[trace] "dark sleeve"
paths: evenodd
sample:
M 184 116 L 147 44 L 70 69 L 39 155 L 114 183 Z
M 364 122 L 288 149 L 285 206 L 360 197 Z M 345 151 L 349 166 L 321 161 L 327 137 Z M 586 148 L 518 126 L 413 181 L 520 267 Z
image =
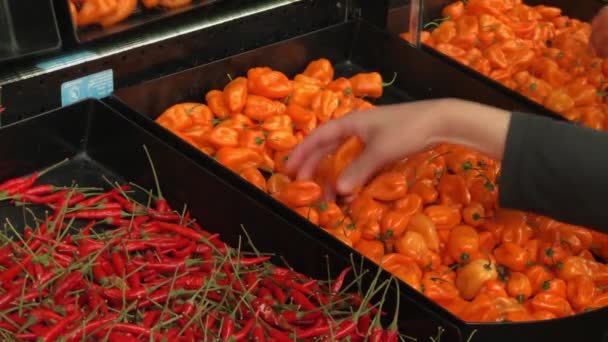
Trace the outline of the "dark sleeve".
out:
M 501 174 L 499 181 L 499 202 L 501 207 L 529 211 L 565 222 L 608 232 L 608 132 L 600 132 L 583 127 L 538 116 L 514 113 L 510 125 L 503 160 Z

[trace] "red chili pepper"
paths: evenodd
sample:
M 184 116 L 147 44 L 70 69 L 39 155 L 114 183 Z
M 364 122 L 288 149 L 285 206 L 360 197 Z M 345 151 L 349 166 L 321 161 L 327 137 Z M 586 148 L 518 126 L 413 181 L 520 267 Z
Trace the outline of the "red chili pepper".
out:
M 126 275 L 126 269 L 124 261 L 120 253 L 116 252 L 112 252 L 111 255 L 111 260 L 116 273 L 118 276 L 123 277 Z
M 367 314 L 362 316 L 359 320 L 357 329 L 359 333 L 365 336 L 371 326 L 371 321 L 372 319 L 370 314 Z
M 21 193 L 31 188 L 38 178 L 38 174 L 39 173 L 35 172 L 23 182 L 8 188 L 0 189 L 4 191 L 10 196 L 20 193 Z
M 62 321 L 58 322 L 50 328 L 42 338 L 41 341 L 46 342 L 55 341 L 60 335 L 65 333 L 66 328 L 72 323 L 79 319 L 79 313 L 76 313 L 64 318 Z
M 270 332 L 270 336 L 274 338 L 279 342 L 289 342 L 293 341 L 290 336 L 286 333 L 283 332 L 276 329 L 271 329 Z
M 316 309 L 317 307 L 308 300 L 308 298 L 301 293 L 301 292 L 294 288 L 295 289 L 291 289 L 291 295 L 293 300 L 295 304 L 299 305 L 303 309 L 307 311 L 311 311 Z
M 55 290 L 54 298 L 55 302 L 59 302 L 62 297 L 69 291 L 73 289 L 83 281 L 83 274 L 79 271 L 74 271 L 65 276 L 62 282 L 59 284 Z
M 82 258 L 89 256 L 89 255 L 99 251 L 100 250 L 106 246 L 103 242 L 87 238 L 85 238 L 79 241 L 80 245 L 78 249 L 79 257 Z
M 241 341 L 246 339 L 253 326 L 255 322 L 255 317 L 251 317 L 245 324 L 241 330 L 233 335 L 233 338 L 237 341 Z
M 0 185 L 0 191 L 2 191 L 6 190 L 10 188 L 13 188 L 22 184 L 27 183 L 30 179 L 31 177 L 26 176 L 22 176 L 22 177 L 13 178 L 6 181 L 1 184 Z M 37 172 L 33 173 L 36 174 L 36 173 Z
M 204 241 L 204 234 L 197 232 L 190 228 L 178 225 L 178 224 L 163 222 L 158 222 L 158 226 L 164 230 L 172 232 L 183 236 L 191 239 L 195 241 Z
M 6 289 L 6 285 L 11 282 L 16 276 L 20 274 L 22 270 L 26 268 L 29 265 L 33 258 L 31 254 L 26 256 L 24 260 L 1 273 L 0 274 L 0 282 Z
M 24 192 L 24 194 L 29 195 L 36 195 L 41 196 L 39 195 L 44 195 L 57 191 L 59 188 L 49 184 L 43 184 L 45 185 L 41 185 L 35 186 L 31 188 Z
M 78 323 L 78 328 L 71 333 L 66 342 L 77 342 L 82 340 L 84 336 L 86 336 L 90 334 L 94 331 L 114 323 L 114 322 L 119 316 L 115 314 L 110 314 L 110 315 L 101 319 L 88 322 L 83 326 Z
M 65 217 L 68 218 L 91 219 L 103 219 L 111 217 L 119 217 L 122 215 L 122 211 L 119 209 L 110 209 L 106 210 L 82 210 L 66 214 Z
M 259 298 L 255 298 L 251 303 L 255 312 L 260 315 L 261 318 L 267 323 L 284 330 L 291 330 L 291 327 L 284 317 L 279 316 L 273 309 L 271 306 L 265 303 Z
M 12 249 L 11 249 L 7 247 L 5 248 L 0 249 L 0 265 L 4 265 L 5 263 L 11 259 L 12 253 Z
M 28 194 L 17 195 L 17 199 L 21 201 L 28 202 L 36 204 L 47 204 L 54 203 L 60 200 L 65 198 L 65 196 L 68 192 L 68 190 L 62 190 L 46 196 L 40 196 Z
M 169 206 L 167 201 L 163 198 L 158 198 L 156 201 L 156 211 L 161 212 L 170 212 L 171 210 Z
M 124 298 L 127 300 L 134 300 L 146 298 L 148 294 L 148 290 L 145 288 L 134 290 L 128 290 L 124 292 Z M 123 300 L 123 291 L 119 289 L 113 288 L 101 288 L 101 294 L 108 299 L 113 300 Z
M 234 263 L 238 263 L 243 266 L 252 266 L 260 264 L 269 260 L 270 260 L 271 256 L 261 256 L 263 257 L 245 258 L 233 258 L 232 261 Z
M 283 290 L 278 286 L 270 281 L 269 280 L 266 284 L 266 285 L 270 290 L 272 293 L 275 300 L 280 304 L 285 304 L 287 300 L 287 296 Z
M 167 299 L 171 294 L 171 292 L 169 288 L 164 288 L 160 290 L 158 290 L 150 295 L 146 298 L 138 303 L 137 308 L 142 308 L 150 306 L 154 304 L 155 303 L 162 303 L 166 301 Z
M 161 314 L 161 310 L 148 310 L 144 312 L 144 316 L 142 322 L 142 326 L 148 328 L 152 327 L 158 320 Z
M 130 201 L 122 196 L 122 195 L 115 193 L 112 197 L 115 201 L 119 203 L 123 208 L 125 210 L 130 213 L 133 213 L 137 211 L 141 211 L 145 209 L 141 206 Z
M 101 202 L 102 201 L 114 196 L 120 196 L 118 189 L 112 189 L 111 191 L 91 197 L 79 203 L 77 207 L 80 208 L 90 207 L 95 205 Z M 124 191 L 130 190 L 130 186 L 126 185 L 122 185 L 120 189 Z
M 56 240 L 43 236 L 37 235 L 33 235 L 32 238 L 33 238 L 40 241 L 45 242 L 54 246 L 54 249 L 61 253 L 71 253 L 78 252 L 78 248 L 73 245 L 61 242 L 57 242 Z
M 54 311 L 48 308 L 44 307 L 39 307 L 41 308 L 36 308 L 31 310 L 28 314 L 33 316 L 37 318 L 37 321 L 41 322 L 44 321 L 53 321 L 57 322 L 62 321 L 64 317 L 58 314 Z
M 332 285 L 331 290 L 333 294 L 339 293 L 343 285 L 345 278 L 350 271 L 351 271 L 352 267 L 348 267 L 342 271 L 336 279 L 334 283 Z
M 194 259 L 187 259 L 189 260 L 168 261 L 157 263 L 148 263 L 137 260 L 132 260 L 133 264 L 139 267 L 143 266 L 144 268 L 162 272 L 173 272 L 177 269 L 182 271 L 189 267 L 195 266 L 200 264 L 202 260 Z
M 82 193 L 75 193 L 71 195 L 67 204 L 70 207 L 76 205 L 80 202 L 85 199 L 85 195 Z
M 235 327 L 235 323 L 233 318 L 232 318 L 228 315 L 227 314 L 224 318 L 222 325 L 221 335 L 220 335 L 222 340 L 224 341 L 228 341 L 229 337 L 232 337 L 234 332 Z
M 183 258 L 192 255 L 196 247 L 196 245 L 194 242 L 190 242 L 187 246 L 187 247 L 182 249 L 178 251 L 174 249 L 172 253 L 175 258 Z
M 328 322 L 324 322 L 322 325 L 309 328 L 309 329 L 297 331 L 294 339 L 307 339 L 324 335 L 329 333 L 330 329 L 330 326 L 326 323 Z
M 266 338 L 263 330 L 261 326 L 257 325 L 258 326 L 255 326 L 253 330 L 253 334 L 254 342 L 265 342 L 266 340 Z
M 142 327 L 134 324 L 124 323 L 118 323 L 111 326 L 111 328 L 113 331 L 129 333 L 134 335 L 138 337 L 144 337 L 148 338 L 152 335 L 155 340 L 161 340 L 162 338 L 159 333 L 154 333 L 148 328 Z
M 38 337 L 36 334 L 30 333 L 20 333 L 15 335 L 15 338 L 20 341 L 36 341 Z M 16 332 L 16 328 L 15 330 L 12 332 Z M 6 330 L 5 328 L 4 330 Z

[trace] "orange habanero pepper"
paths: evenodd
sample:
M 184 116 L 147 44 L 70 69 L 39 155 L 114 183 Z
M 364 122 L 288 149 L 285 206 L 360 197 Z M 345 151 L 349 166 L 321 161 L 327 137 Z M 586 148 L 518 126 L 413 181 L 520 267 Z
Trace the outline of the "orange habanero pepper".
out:
M 239 134 L 237 130 L 227 127 L 222 127 L 218 126 L 210 130 L 206 133 L 204 138 L 207 143 L 212 145 L 217 148 L 226 147 L 237 147 L 239 144 Z
M 330 61 L 325 58 L 323 58 L 310 62 L 302 74 L 317 79 L 321 81 L 322 85 L 326 85 L 330 83 L 333 79 L 334 75 L 334 70 L 332 65 Z
M 351 83 L 352 87 L 352 92 L 354 96 L 359 97 L 365 97 L 378 98 L 382 96 L 384 84 L 383 85 L 382 77 L 379 73 L 375 72 L 370 73 L 360 73 L 354 76 L 349 79 Z
M 393 237 L 397 238 L 401 236 L 404 232 L 410 220 L 410 215 L 404 214 L 399 211 L 391 210 L 385 212 L 380 222 L 381 232 L 382 236 L 389 237 Z
M 393 203 L 394 209 L 399 211 L 407 215 L 413 215 L 416 213 L 421 211 L 422 207 L 422 199 L 419 195 L 411 193 L 406 195 L 405 197 L 398 200 Z
M 268 192 L 273 196 L 278 194 L 284 190 L 287 185 L 291 182 L 290 178 L 286 175 L 282 173 L 275 173 L 271 176 L 270 176 L 266 183 L 266 187 Z
M 449 229 L 457 225 L 461 222 L 461 215 L 460 210 L 456 207 L 444 205 L 430 205 L 423 209 L 424 214 L 428 216 L 434 223 L 438 229 Z
M 230 114 L 230 110 L 224 101 L 224 93 L 218 90 L 212 90 L 205 95 L 205 101 L 207 101 L 207 105 L 215 115 L 217 118 L 222 119 L 227 118 Z
M 296 104 L 289 104 L 286 108 L 285 112 L 291 119 L 294 123 L 299 124 L 306 124 L 310 122 L 314 115 L 314 113 L 300 105 Z
M 223 91 L 223 98 L 226 105 L 229 110 L 234 114 L 241 113 L 245 107 L 247 101 L 248 95 L 248 82 L 246 78 L 242 77 L 238 77 L 226 85 Z
M 531 305 L 534 310 L 542 311 L 546 311 L 550 312 L 554 314 L 558 317 L 564 317 L 572 315 L 573 311 L 569 303 L 566 299 L 551 293 L 544 292 L 536 295 L 531 301 Z
M 285 98 L 291 94 L 293 90 L 293 84 L 283 73 L 271 69 L 267 67 L 257 67 L 249 70 L 247 74 L 249 91 L 253 94 L 266 97 L 272 99 L 280 99 Z
M 262 121 L 266 120 L 270 117 L 279 115 L 284 114 L 286 110 L 286 106 L 279 101 L 275 101 L 262 96 L 253 95 L 249 95 L 246 100 L 246 103 L 244 109 L 244 114 L 253 120 Z
M 487 281 L 496 280 L 498 276 L 495 265 L 489 260 L 478 259 L 472 261 L 460 268 L 457 272 L 455 284 L 459 291 L 461 296 L 466 300 L 471 300 L 477 295 L 482 287 Z
M 299 207 L 294 209 L 295 211 L 315 225 L 319 225 L 319 215 L 318 211 L 314 208 L 309 206 L 304 206 L 306 207 Z
M 230 147 L 223 147 L 218 150 L 216 155 L 218 162 L 235 172 L 239 173 L 248 168 L 254 167 L 258 167 L 262 159 L 259 153 L 252 150 L 246 148 Z
M 281 201 L 290 207 L 302 207 L 311 205 L 321 198 L 321 189 L 318 184 L 311 181 L 296 180 L 286 185 L 284 189 L 277 195 Z
M 267 187 L 265 178 L 262 174 L 257 168 L 253 167 L 251 168 L 247 168 L 245 169 L 240 173 L 241 177 L 242 177 L 257 187 L 261 190 L 265 192 L 267 191 Z
M 329 121 L 332 117 L 334 112 L 338 108 L 340 100 L 335 93 L 329 90 L 324 90 L 314 95 L 311 105 L 313 111 L 316 115 L 317 119 L 322 123 Z
M 477 231 L 472 227 L 464 225 L 460 225 L 455 227 L 451 230 L 448 242 L 446 248 L 446 253 L 455 261 L 459 263 L 462 262 L 467 263 L 479 250 L 479 237 Z
M 419 212 L 417 212 L 410 217 L 409 223 L 407 227 L 407 230 L 415 232 L 422 236 L 428 248 L 434 252 L 438 252 L 440 247 L 439 237 L 438 232 L 432 220 L 431 220 L 425 215 Z
M 384 254 L 384 244 L 377 240 L 370 240 L 360 239 L 354 246 L 355 250 L 377 263 L 380 263 L 381 258 Z
M 280 151 L 287 151 L 292 149 L 298 142 L 297 138 L 294 135 L 291 130 L 287 129 L 282 129 L 280 130 L 270 131 L 266 139 L 267 146 L 275 150 Z
M 507 291 L 510 296 L 517 299 L 519 303 L 522 303 L 528 299 L 532 294 L 532 287 L 530 281 L 525 274 L 517 272 L 512 272 L 507 282 Z
M 497 263 L 506 266 L 512 270 L 519 272 L 521 272 L 525 270 L 529 259 L 527 251 L 522 247 L 514 243 L 510 242 L 505 242 L 493 251 L 496 258 Z
M 399 172 L 392 172 L 385 172 L 375 177 L 365 189 L 365 193 L 369 194 L 372 198 L 383 201 L 394 201 L 402 198 L 407 195 L 407 181 L 405 175 Z
M 589 306 L 598 292 L 597 288 L 595 284 L 589 276 L 581 275 L 574 278 L 567 282 L 567 297 L 573 308 L 579 311 Z

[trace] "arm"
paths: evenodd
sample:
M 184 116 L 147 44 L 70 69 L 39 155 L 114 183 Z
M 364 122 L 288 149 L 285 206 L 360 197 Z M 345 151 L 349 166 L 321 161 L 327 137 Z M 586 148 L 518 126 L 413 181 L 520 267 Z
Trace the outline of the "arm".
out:
M 602 182 L 604 174 L 608 174 L 608 134 L 540 117 L 511 113 L 495 108 L 459 100 L 448 99 L 416 102 L 378 108 L 373 110 L 354 114 L 327 124 L 314 131 L 290 156 L 287 167 L 301 178 L 310 178 L 322 157 L 331 152 L 348 136 L 357 135 L 366 143 L 366 149 L 344 172 L 338 182 L 336 192 L 346 195 L 365 182 L 378 170 L 387 163 L 427 149 L 438 143 L 460 144 L 479 151 L 493 158 L 503 160 L 500 182 L 500 204 L 505 207 L 531 211 L 569 222 L 608 230 L 608 210 L 604 209 L 602 198 L 608 191 L 608 182 Z
M 586 128 L 535 116 L 520 114 L 513 114 L 504 153 L 500 181 L 499 202 L 500 206 L 530 211 L 548 216 L 562 221 L 608 231 L 608 207 L 606 203 L 608 196 L 608 134 Z

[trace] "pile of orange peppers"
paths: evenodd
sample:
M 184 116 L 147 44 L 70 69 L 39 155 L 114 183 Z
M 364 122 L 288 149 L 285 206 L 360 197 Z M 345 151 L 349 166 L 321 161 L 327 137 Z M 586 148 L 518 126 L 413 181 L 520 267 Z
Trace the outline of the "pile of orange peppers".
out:
M 81 27 L 92 25 L 100 25 L 104 27 L 111 26 L 123 21 L 134 13 L 138 6 L 138 0 L 64 0 L 69 2 L 72 19 L 76 26 Z M 171 8 L 177 8 L 189 5 L 194 0 L 141 0 L 141 4 L 144 8 L 148 9 L 156 7 Z
M 596 129 L 608 129 L 608 108 L 605 103 L 606 76 L 608 76 L 608 60 L 597 57 L 589 48 L 591 24 L 562 15 L 561 9 L 542 5 L 530 6 L 523 4 L 521 0 L 470 0 L 453 2 L 442 10 L 443 19 L 427 24 L 428 31 L 422 32 L 422 42 L 427 45 L 492 79 L 558 113 L 569 120 Z M 406 33 L 401 36 L 408 41 L 412 38 Z
M 476 152 L 455 145 L 444 145 L 389 165 L 358 191 L 351 203 L 326 202 L 322 198 L 322 188 L 336 179 L 365 146 L 357 137 L 352 137 L 321 162 L 313 180 L 293 180 L 286 172 L 284 164 L 293 148 L 317 126 L 355 110 L 365 110 L 374 106 L 361 98 L 379 98 L 383 92 L 382 77 L 377 73 L 362 73 L 349 78 L 335 78 L 331 61 L 320 59 L 313 62 L 292 80 L 281 72 L 265 67 L 249 69 L 247 76 L 234 79 L 222 90 L 213 90 L 206 94 L 204 103 L 180 103 L 168 109 L 158 117 L 157 122 L 345 243 L 377 263 L 414 288 L 466 321 L 523 321 L 549 319 L 567 316 L 608 305 L 608 266 L 594 259 L 608 257 L 608 236 L 584 228 L 560 223 L 544 217 L 497 208 L 499 163 Z

